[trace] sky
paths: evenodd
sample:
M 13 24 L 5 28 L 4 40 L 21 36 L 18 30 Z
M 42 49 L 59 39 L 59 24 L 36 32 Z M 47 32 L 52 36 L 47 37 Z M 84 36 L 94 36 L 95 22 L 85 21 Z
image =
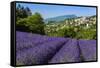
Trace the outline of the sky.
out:
M 73 15 L 73 14 L 77 16 L 89 16 L 96 15 L 96 8 L 94 7 L 84 7 L 80 6 L 82 7 L 78 6 L 71 6 L 57 5 L 53 5 L 43 4 L 39 4 L 25 3 L 17 3 L 16 5 L 20 4 L 21 5 L 25 7 L 31 8 L 30 9 L 32 12 L 33 15 L 35 12 L 39 12 L 45 20 L 47 18 L 57 17 L 55 16 L 69 15 Z

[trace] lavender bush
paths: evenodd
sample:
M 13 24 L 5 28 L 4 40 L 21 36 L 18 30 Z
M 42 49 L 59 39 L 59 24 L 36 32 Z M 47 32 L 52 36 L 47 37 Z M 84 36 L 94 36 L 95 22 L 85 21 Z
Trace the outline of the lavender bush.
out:
M 82 54 L 83 60 L 84 61 L 96 61 L 96 40 L 79 40 L 79 46 Z
M 56 55 L 51 59 L 49 63 L 59 63 L 72 62 L 80 62 L 80 55 L 79 50 L 77 44 L 77 40 L 73 39 L 70 39 L 67 43 L 66 41 L 66 45 L 65 43 L 62 48 L 56 53 L 58 54 L 54 54 Z
M 95 61 L 96 59 L 96 40 L 78 40 L 69 38 L 57 37 L 51 37 L 43 35 L 35 34 L 24 32 L 16 31 L 16 64 L 19 65 L 26 65 L 41 64 L 57 63 L 75 62 L 90 61 Z

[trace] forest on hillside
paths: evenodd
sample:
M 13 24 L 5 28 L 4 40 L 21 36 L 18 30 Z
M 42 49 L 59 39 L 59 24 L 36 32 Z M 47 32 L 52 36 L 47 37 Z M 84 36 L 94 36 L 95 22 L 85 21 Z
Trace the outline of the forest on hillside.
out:
M 16 19 L 17 17 L 16 22 L 16 30 L 26 32 L 30 32 L 34 33 L 39 34 L 50 36 L 59 37 L 67 37 L 79 39 L 96 39 L 96 15 L 88 17 L 81 17 L 71 18 L 65 19 L 62 21 L 56 21 L 58 22 L 54 21 L 48 21 L 48 23 L 45 22 L 42 16 L 39 12 L 35 12 L 33 15 L 32 12 L 29 7 L 26 7 L 22 6 L 19 4 L 16 8 Z

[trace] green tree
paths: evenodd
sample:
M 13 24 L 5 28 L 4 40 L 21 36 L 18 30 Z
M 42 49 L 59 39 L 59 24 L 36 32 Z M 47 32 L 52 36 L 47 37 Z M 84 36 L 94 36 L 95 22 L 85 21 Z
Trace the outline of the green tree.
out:
M 65 28 L 64 33 L 64 37 L 68 37 L 73 38 L 76 36 L 76 32 L 74 31 L 74 27 L 68 27 L 70 28 Z
M 25 18 L 32 15 L 32 14 L 31 10 L 27 7 L 21 6 L 19 3 L 16 8 L 16 21 L 17 21 L 21 18 Z
M 28 25 L 30 30 L 33 32 L 44 34 L 44 24 L 42 16 L 38 13 L 35 13 L 35 14 L 29 17 L 28 18 L 27 24 L 25 25 Z
M 36 33 L 44 34 L 44 24 L 42 16 L 38 13 L 33 14 L 35 15 L 29 16 L 27 18 L 23 18 L 19 20 L 18 20 L 16 24 L 17 24 L 16 27 L 17 25 L 17 30 L 24 31 L 26 31 Z

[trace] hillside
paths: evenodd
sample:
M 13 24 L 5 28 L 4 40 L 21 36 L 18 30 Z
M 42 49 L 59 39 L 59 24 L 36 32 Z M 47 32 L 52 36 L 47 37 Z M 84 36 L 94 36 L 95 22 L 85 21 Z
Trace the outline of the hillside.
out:
M 78 17 L 75 15 L 61 15 L 63 16 L 59 16 L 50 18 L 48 18 L 44 20 L 47 24 L 49 21 L 59 22 L 60 21 L 64 21 L 65 19 L 76 18 Z
M 46 35 L 50 36 L 67 37 L 81 39 L 96 39 L 96 16 L 86 16 L 88 17 L 82 16 L 84 17 L 79 17 L 75 18 L 67 19 L 58 23 L 54 23 L 56 22 L 52 23 L 52 22 L 47 24 L 44 29 L 45 29 L 45 31 Z

